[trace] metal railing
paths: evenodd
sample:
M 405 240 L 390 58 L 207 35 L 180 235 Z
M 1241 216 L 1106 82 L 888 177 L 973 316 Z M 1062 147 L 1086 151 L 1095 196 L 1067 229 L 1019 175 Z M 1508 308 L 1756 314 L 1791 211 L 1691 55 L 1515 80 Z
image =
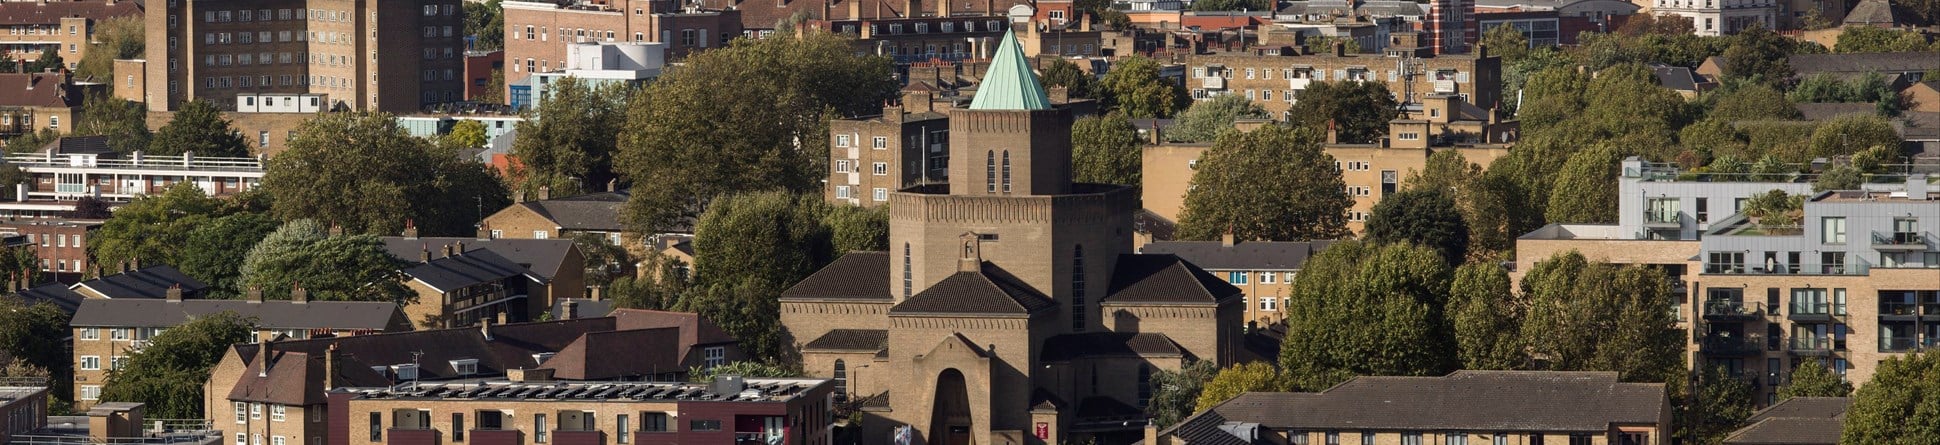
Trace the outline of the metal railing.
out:
M 1828 352 L 1837 349 L 1837 344 L 1829 336 L 1809 336 L 1807 337 L 1792 337 L 1790 344 L 1790 350 L 1797 352 Z
M 1763 264 L 1731 263 L 1719 263 L 1709 262 L 1703 263 L 1703 269 L 1705 274 L 1789 275 L 1864 275 L 1870 273 L 1870 263 L 1860 261 L 1848 263 L 1813 263 L 1791 264 L 1772 264 L 1768 266 Z
M 1749 303 L 1725 300 L 1706 302 L 1704 316 L 1711 318 L 1730 317 L 1757 317 L 1762 315 L 1765 309 L 1763 303 L 1753 302 Z
M 1846 312 L 1843 305 L 1836 306 L 1826 302 L 1791 302 L 1788 314 L 1798 316 L 1807 315 L 1830 316 L 1844 316 Z
M 264 160 L 251 157 L 199 157 L 189 154 L 178 156 L 142 156 L 138 153 L 127 159 L 105 159 L 41 153 L 6 154 L 6 161 L 24 169 L 43 168 L 147 169 L 246 172 L 261 172 L 265 170 Z
M 1921 246 L 1925 244 L 1925 238 L 1921 232 L 1873 232 L 1871 235 L 1873 245 L 1906 246 Z
M 1678 211 L 1646 211 L 1644 217 L 1645 224 L 1681 224 L 1681 218 L 1682 212 Z
M 1892 302 L 1881 302 L 1879 308 L 1879 315 L 1886 316 L 1914 316 L 1918 314 L 1921 305 L 1914 303 Z
M 777 435 L 771 437 L 767 433 L 759 432 L 735 432 L 735 445 L 780 445 L 783 436 Z
M 1766 343 L 1761 336 L 1742 336 L 1738 337 L 1710 336 L 1703 339 L 1700 343 L 1701 350 L 1707 353 L 1730 355 L 1737 355 L 1754 354 L 1765 350 Z

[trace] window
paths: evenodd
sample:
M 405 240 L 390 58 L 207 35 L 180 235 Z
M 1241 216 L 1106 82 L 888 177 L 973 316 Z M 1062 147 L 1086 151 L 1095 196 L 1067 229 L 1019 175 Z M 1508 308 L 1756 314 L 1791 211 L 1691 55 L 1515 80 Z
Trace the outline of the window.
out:
M 1467 445 L 1466 441 L 1467 437 L 1465 434 L 1459 433 L 1447 433 L 1444 437 L 1444 445 Z
M 1375 442 L 1374 437 L 1374 432 L 1369 430 L 1362 430 L 1360 433 L 1360 439 L 1361 445 L 1374 445 Z
M 93 328 L 84 328 L 80 329 L 80 339 L 90 341 L 99 339 L 99 328 Z
M 1708 198 L 1698 197 L 1700 198 L 1696 198 L 1696 207 L 1695 219 L 1698 224 L 1703 224 L 1708 222 Z
M 452 437 L 454 442 L 463 442 L 465 439 L 465 419 L 462 412 L 455 412 L 451 414 L 451 421 Z M 622 440 L 625 440 L 623 435 Z
M 1824 244 L 1844 244 L 1846 240 L 1845 217 L 1824 217 L 1820 219 L 1822 232 L 1821 241 Z
M 286 420 L 286 405 L 270 405 L 271 415 L 271 421 L 281 422 Z
M 872 138 L 872 149 L 883 149 L 887 148 L 887 137 L 877 136 Z
M 708 347 L 703 350 L 704 354 L 704 366 L 710 368 L 726 364 L 725 353 L 725 347 L 718 346 Z
M 454 373 L 461 376 L 475 375 L 478 371 L 478 359 L 461 359 L 459 360 L 451 360 L 450 363 L 454 370 Z M 542 239 L 545 237 L 535 237 Z
M 250 406 L 250 419 L 261 419 L 263 411 L 263 405 L 259 403 L 251 403 Z
M 82 356 L 80 360 L 80 369 L 85 370 L 101 370 L 100 357 L 98 356 Z
M 544 230 L 535 230 L 533 233 L 533 239 L 549 239 L 549 232 Z
M 846 147 L 850 146 L 851 142 L 851 135 L 837 135 L 836 138 L 835 145 L 838 147 Z
M 240 432 L 235 434 L 235 438 L 234 443 L 237 445 L 247 445 L 247 441 L 246 434 Z
M 888 197 L 888 188 L 872 188 L 872 200 L 879 202 L 887 201 Z
M 845 360 L 837 359 L 834 364 L 832 376 L 835 396 L 839 398 L 846 398 L 847 390 L 847 373 Z
M 1229 274 L 1229 284 L 1242 285 L 1248 284 L 1249 272 L 1237 271 L 1227 273 Z
M 535 414 L 533 431 L 534 433 L 534 442 L 539 443 L 543 443 L 547 442 L 548 436 L 548 429 L 549 427 L 546 414 Z
M 986 162 L 986 193 L 995 193 L 997 184 L 996 171 L 995 155 L 994 151 L 987 151 Z
M 1569 438 L 1569 445 L 1592 445 L 1592 435 L 1581 433 L 1572 433 Z
M 888 164 L 885 162 L 876 162 L 872 164 L 872 175 L 881 176 L 888 174 Z
M 668 417 L 666 413 L 660 412 L 642 412 L 642 421 L 641 432 L 668 432 L 667 423 Z
M 381 412 L 368 412 L 368 441 L 373 442 L 381 442 L 382 434 Z M 240 436 L 237 442 L 241 443 Z
M 259 131 L 259 147 L 267 147 L 269 140 L 269 132 L 265 130 L 263 131 Z M 269 85 L 266 81 L 264 85 Z
M 284 436 L 271 436 L 271 445 L 285 445 L 286 441 Z
M 1423 440 L 1422 433 L 1418 432 L 1403 432 L 1401 436 L 1401 445 L 1423 445 Z
M 1270 272 L 1263 272 L 1259 274 L 1260 282 L 1263 284 L 1275 284 L 1278 275 L 1274 273 Z
M 907 298 L 911 295 L 912 289 L 912 274 L 911 251 L 911 247 L 909 243 L 905 243 L 903 255 L 903 271 L 902 276 L 903 292 L 903 297 Z
M 694 420 L 690 422 L 690 431 L 721 431 L 721 420 Z
M 853 197 L 852 187 L 847 185 L 838 185 L 836 188 L 836 197 L 840 199 L 852 199 Z
M 59 122 L 59 116 L 49 116 L 48 123 L 48 128 L 53 129 L 58 129 L 60 125 Z
M 1491 445 L 1509 445 L 1508 439 L 1508 435 L 1505 433 L 1495 433 L 1492 437 Z
M 1264 297 L 1259 299 L 1260 310 L 1265 311 L 1277 311 L 1277 306 L 1278 298 Z M 1268 274 L 1262 274 L 1263 277 L 1272 275 L 1270 273 Z
M 1011 159 L 1007 150 L 1003 152 L 1002 167 L 1002 183 L 1003 193 L 1008 194 L 1012 191 Z
M 1084 253 L 1082 245 L 1076 245 L 1074 249 L 1071 277 L 1071 320 L 1073 332 L 1083 332 L 1087 324 L 1086 315 L 1086 275 Z
M 81 394 L 80 398 L 83 400 L 98 400 L 100 393 L 100 386 L 92 385 L 83 385 L 81 388 Z
M 1337 431 L 1328 431 L 1325 435 L 1325 440 L 1324 445 L 1340 445 L 1340 433 Z
M 629 416 L 625 414 L 617 415 L 616 424 L 617 426 L 616 443 L 623 444 L 630 443 L 631 427 Z

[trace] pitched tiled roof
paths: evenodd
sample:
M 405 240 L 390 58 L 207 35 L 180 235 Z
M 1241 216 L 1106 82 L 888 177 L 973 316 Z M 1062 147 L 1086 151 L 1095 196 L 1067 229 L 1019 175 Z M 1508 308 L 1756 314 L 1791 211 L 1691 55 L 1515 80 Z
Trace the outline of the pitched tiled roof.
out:
M 542 364 L 544 368 L 554 370 L 554 378 L 572 380 L 613 380 L 686 370 L 680 343 L 679 328 L 657 328 L 585 333 Z
M 1883 25 L 1887 26 L 1918 25 L 1919 16 L 1896 4 L 1887 0 L 1862 0 L 1850 10 L 1843 20 L 1844 25 Z
M 602 192 L 556 199 L 530 201 L 519 204 L 546 218 L 565 230 L 618 232 L 624 229 L 618 218 L 619 208 L 628 200 L 628 194 L 624 192 Z
M 980 272 L 958 272 L 917 293 L 891 309 L 891 314 L 994 314 L 1017 315 L 1028 314 L 1055 307 L 1054 303 L 1049 298 L 1026 284 L 1020 282 L 996 266 L 985 262 Z
M 486 249 L 474 249 L 463 253 L 450 256 L 434 258 L 429 261 L 404 269 L 404 274 L 442 292 L 452 292 L 465 287 L 498 281 L 522 275 L 526 271 L 524 267 Z
M 1240 290 L 1200 268 L 1170 254 L 1142 254 L 1138 255 L 1120 255 L 1104 303 L 1132 304 L 1149 303 L 1171 304 L 1182 303 L 1199 303 L 1212 304 L 1240 295 Z
M 1748 420 L 1754 421 L 1770 418 L 1836 418 L 1843 417 L 1852 404 L 1852 399 L 1847 397 L 1794 397 L 1780 402 L 1754 414 Z
M 836 351 L 861 351 L 872 352 L 881 350 L 887 346 L 887 330 L 853 329 L 835 329 L 804 345 L 802 349 L 806 351 L 813 350 Z
M 1653 63 L 1649 65 L 1660 85 L 1669 89 L 1681 91 L 1696 91 L 1698 79 L 1690 68 L 1675 66 L 1659 63 Z
M 680 328 L 680 348 L 675 352 L 681 357 L 687 357 L 691 346 L 728 344 L 736 341 L 732 336 L 710 321 L 694 313 L 646 310 L 642 309 L 617 309 L 608 314 L 618 320 L 616 329 L 623 330 L 669 328 Z
M 73 289 L 80 290 L 85 289 L 109 298 L 145 298 L 158 299 L 165 298 L 168 289 L 173 286 L 180 285 L 185 298 L 193 298 L 200 295 L 208 286 L 170 266 L 156 265 L 85 281 L 77 284 Z
M 1142 333 L 1122 332 L 1095 332 L 1090 333 L 1066 334 L 1055 336 L 1046 340 L 1041 359 L 1047 362 L 1062 362 L 1083 358 L 1122 357 L 1182 357 L 1181 349 L 1165 334 L 1146 332 Z
M 1724 444 L 1729 445 L 1836 445 L 1840 443 L 1844 419 L 1810 418 L 1769 418 L 1757 421 L 1748 426 L 1735 431 L 1725 439 Z
M 1218 241 L 1155 241 L 1144 246 L 1141 252 L 1149 254 L 1173 254 L 1196 266 L 1211 270 L 1298 270 L 1307 258 L 1325 248 L 1332 241 L 1260 242 L 1241 242 L 1228 246 Z
M 907 2 L 891 0 L 830 0 L 826 1 L 800 0 L 781 2 L 751 2 L 735 0 L 701 0 L 701 5 L 703 9 L 718 10 L 734 9 L 740 13 L 743 27 L 747 29 L 771 29 L 778 23 L 794 14 L 801 13 L 828 20 L 855 20 L 859 18 L 886 18 L 907 16 Z M 1001 16 L 1013 5 L 1029 3 L 1021 0 L 985 0 L 947 3 L 951 16 Z M 919 3 L 917 15 L 935 14 L 935 4 Z M 860 17 L 849 14 L 852 2 L 861 2 L 857 7 Z
M 266 329 L 285 329 L 382 330 L 392 327 L 394 321 L 405 323 L 396 303 L 387 302 L 313 301 L 300 303 L 287 300 L 256 301 L 195 299 L 176 301 L 161 299 L 88 299 L 81 302 L 70 323 L 74 326 L 107 327 L 168 327 L 180 325 L 194 318 L 225 312 L 233 312 L 245 317 L 254 317 L 258 325 Z
M 43 1 L 9 2 L 0 3 L 0 25 L 40 25 L 57 24 L 62 17 L 86 17 L 97 21 L 115 17 L 140 15 L 143 11 L 141 3 L 133 0 L 121 0 L 110 2 L 100 0 L 82 1 Z
M 28 304 L 36 304 L 42 302 L 53 304 L 64 312 L 71 315 L 76 311 L 85 297 L 69 289 L 68 285 L 56 282 L 18 291 L 15 295 Z
M 435 256 L 440 256 L 445 246 L 463 242 L 466 252 L 482 249 L 490 251 L 521 266 L 545 282 L 549 282 L 564 271 L 565 258 L 577 249 L 569 239 L 511 239 L 507 238 L 482 240 L 468 237 L 416 237 L 388 236 L 383 238 L 387 251 L 394 257 L 404 261 L 419 262 L 422 252 L 429 250 Z
M 108 136 L 64 136 L 52 141 L 40 148 L 40 152 L 44 154 L 62 155 L 79 154 L 110 155 L 118 153 L 108 146 Z
M 0 106 L 17 106 L 59 108 L 72 108 L 81 106 L 83 98 L 80 90 L 77 86 L 63 84 L 63 74 L 43 72 L 41 73 L 0 73 Z M 1 6 L 16 3 L 0 3 Z
M 890 255 L 886 252 L 876 251 L 858 251 L 845 254 L 782 293 L 782 299 L 819 300 L 854 300 L 887 302 L 893 300 L 889 280 Z
M 1667 398 L 1663 384 L 1619 382 L 1615 372 L 1490 371 L 1459 371 L 1444 377 L 1358 377 L 1319 393 L 1245 393 L 1188 419 L 1166 432 L 1196 444 L 1202 437 L 1179 434 L 1209 434 L 1228 422 L 1254 422 L 1278 430 L 1373 429 L 1377 430 L 1607 432 L 1613 424 L 1652 425 L 1664 418 Z

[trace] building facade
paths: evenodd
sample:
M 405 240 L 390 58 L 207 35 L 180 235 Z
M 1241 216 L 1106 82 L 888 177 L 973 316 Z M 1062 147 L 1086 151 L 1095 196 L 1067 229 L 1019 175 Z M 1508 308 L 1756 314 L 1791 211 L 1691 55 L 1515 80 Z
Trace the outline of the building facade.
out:
M 149 157 L 137 152 L 125 156 L 107 149 L 104 144 L 105 137 L 65 138 L 47 150 L 7 155 L 7 162 L 17 167 L 31 179 L 16 186 L 16 200 L 0 203 L 0 216 L 19 218 L 59 218 L 74 210 L 74 202 L 86 196 L 114 203 L 128 202 L 138 196 L 158 194 L 177 184 L 190 183 L 213 196 L 229 196 L 258 187 L 265 171 L 263 160 L 256 158 L 199 157 L 191 153 L 180 156 Z M 67 142 L 86 142 L 81 139 L 95 139 L 99 141 L 75 146 Z
M 830 163 L 825 195 L 828 201 L 870 207 L 888 203 L 890 193 L 908 187 L 946 181 L 948 176 L 949 119 L 935 105 L 928 92 L 905 92 L 902 103 L 884 108 L 881 115 L 831 120 Z
M 863 440 L 886 439 L 894 427 L 906 426 L 929 443 L 1055 443 L 1092 436 L 1136 436 L 1153 372 L 1181 367 L 1190 358 L 1226 365 L 1236 362 L 1241 328 L 1240 291 L 1176 256 L 1132 254 L 1132 215 L 1139 207 L 1131 187 L 1072 182 L 1070 136 L 1073 109 L 1053 106 L 1011 35 L 1005 36 L 969 108 L 949 110 L 949 183 L 907 187 L 889 194 L 891 252 L 850 252 L 782 294 L 781 321 L 808 374 L 837 380 L 838 393 L 864 404 Z
M 726 377 L 706 384 L 674 382 L 558 382 L 532 378 L 529 372 L 519 381 L 495 380 L 473 383 L 400 384 L 389 388 L 348 388 L 330 394 L 332 427 L 347 432 L 339 444 L 507 443 L 550 443 L 561 445 L 707 443 L 730 444 L 779 444 L 830 445 L 831 385 L 827 379 L 777 379 Z
M 49 386 L 45 378 L 33 377 L 8 377 L 0 380 L 0 420 L 0 442 L 12 443 L 16 436 L 28 434 L 46 426 L 48 414 L 48 398 Z
M 1673 17 L 1688 20 L 1692 23 L 1695 34 L 1702 36 L 1730 35 L 1754 26 L 1769 30 L 1778 28 L 1780 16 L 1780 2 L 1773 0 L 1653 0 L 1648 10 L 1661 17 Z
M 406 263 L 403 273 L 406 286 L 418 295 L 418 301 L 403 307 L 411 321 L 421 328 L 470 326 L 484 320 L 522 322 L 534 319 L 547 312 L 557 299 L 582 297 L 586 292 L 584 257 L 571 239 L 525 239 L 492 237 L 492 228 L 482 227 L 477 237 L 418 237 L 415 228 L 407 227 L 403 235 L 382 237 L 386 250 L 395 258 Z
M 1342 81 L 1386 81 L 1398 103 L 1421 103 L 1431 95 L 1454 95 L 1462 102 L 1492 109 L 1501 99 L 1501 61 L 1483 51 L 1466 54 L 1419 57 L 1404 55 L 1349 54 L 1338 48 L 1334 52 L 1302 55 L 1293 47 L 1277 50 L 1262 50 L 1252 53 L 1218 53 L 1187 56 L 1184 61 L 1188 68 L 1186 87 L 1193 99 L 1204 100 L 1223 94 L 1242 94 L 1277 117 L 1284 117 L 1295 101 L 1298 93 L 1313 82 Z
M 1466 54 L 1478 41 L 1481 35 L 1478 26 L 1474 0 L 1431 0 L 1429 4 L 1427 17 L 1422 23 L 1426 42 L 1435 54 Z
M 1272 241 L 1253 241 L 1239 242 L 1228 235 L 1220 241 L 1156 241 L 1141 246 L 1140 253 L 1176 255 L 1202 268 L 1244 292 L 1242 302 L 1246 306 L 1244 319 L 1251 328 L 1261 328 L 1280 323 L 1286 318 L 1285 310 L 1291 295 L 1293 282 L 1305 260 L 1325 249 L 1329 241 L 1276 242 Z
M 0 73 L 0 110 L 0 138 L 9 138 L 47 130 L 62 134 L 71 133 L 77 124 L 86 90 L 74 82 L 70 72 L 43 72 L 39 73 Z M 11 151 L 33 150 L 39 147 L 6 147 Z
M 421 0 L 374 2 L 341 0 L 180 0 L 151 5 L 145 10 L 147 102 L 150 110 L 172 111 L 183 101 L 202 99 L 226 108 L 241 94 L 314 94 L 328 97 L 325 108 L 412 113 L 433 104 L 464 100 L 464 71 L 463 11 L 459 0 Z
M 87 240 L 105 221 L 99 220 L 52 219 L 27 219 L 0 222 L 0 231 L 23 235 L 41 260 L 40 271 L 56 281 L 74 283 L 94 266 L 91 255 L 87 252 Z
M 0 2 L 0 27 L 5 27 L 9 33 L 0 36 L 0 53 L 16 61 L 37 61 L 47 48 L 55 50 L 69 70 L 76 68 L 87 52 L 97 23 L 107 19 L 142 15 L 143 3 L 131 0 L 79 0 L 75 1 L 30 1 Z
M 504 73 L 506 85 L 527 84 L 529 75 L 567 69 L 568 46 L 578 43 L 659 43 L 655 60 L 677 60 L 697 51 L 726 46 L 731 39 L 742 36 L 741 12 L 732 8 L 705 10 L 683 7 L 677 2 L 665 0 L 612 0 L 563 2 L 508 1 L 501 3 L 504 9 L 505 59 L 508 69 Z

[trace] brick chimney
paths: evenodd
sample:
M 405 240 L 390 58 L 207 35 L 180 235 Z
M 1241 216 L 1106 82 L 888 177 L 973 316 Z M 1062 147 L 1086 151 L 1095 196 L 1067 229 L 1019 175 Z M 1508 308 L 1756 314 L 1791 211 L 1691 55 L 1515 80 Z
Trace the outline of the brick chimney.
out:
M 257 377 L 262 378 L 267 377 L 267 371 L 271 364 L 270 360 L 271 356 L 274 352 L 274 340 L 267 340 L 262 343 L 262 347 L 259 353 L 258 368 Z
M 339 381 L 340 367 L 342 362 L 341 353 L 337 344 L 333 343 L 326 348 L 324 356 L 324 390 L 327 391 L 331 390 L 338 386 Z
M 420 263 L 428 263 L 432 259 L 430 251 L 428 249 L 428 244 L 421 244 Z
M 165 291 L 165 300 L 171 302 L 179 302 L 183 300 L 183 291 L 180 284 L 178 283 L 173 285 Z
M 980 251 L 981 234 L 972 232 L 966 233 L 961 237 L 963 251 L 960 256 L 959 267 L 958 272 L 977 272 L 981 271 L 981 265 L 982 261 Z
M 245 298 L 250 301 L 260 302 L 264 300 L 262 289 L 258 286 L 252 285 L 247 288 Z
M 489 341 L 493 340 L 491 329 L 494 320 L 488 316 L 487 318 L 481 318 L 479 322 L 480 324 L 480 331 L 484 340 Z
M 405 239 L 417 239 L 419 236 L 419 230 L 416 228 L 412 219 L 407 219 L 402 235 Z
M 491 232 L 489 225 L 481 223 L 477 228 L 476 239 L 481 240 L 487 240 L 492 239 Z
M 294 284 L 291 294 L 291 302 L 297 304 L 306 304 L 310 300 L 306 289 L 302 288 L 299 284 Z
M 551 188 L 546 185 L 539 186 L 537 200 L 549 200 Z
M 563 309 L 561 319 L 569 320 L 578 318 L 578 302 L 573 299 L 567 299 L 562 302 Z

